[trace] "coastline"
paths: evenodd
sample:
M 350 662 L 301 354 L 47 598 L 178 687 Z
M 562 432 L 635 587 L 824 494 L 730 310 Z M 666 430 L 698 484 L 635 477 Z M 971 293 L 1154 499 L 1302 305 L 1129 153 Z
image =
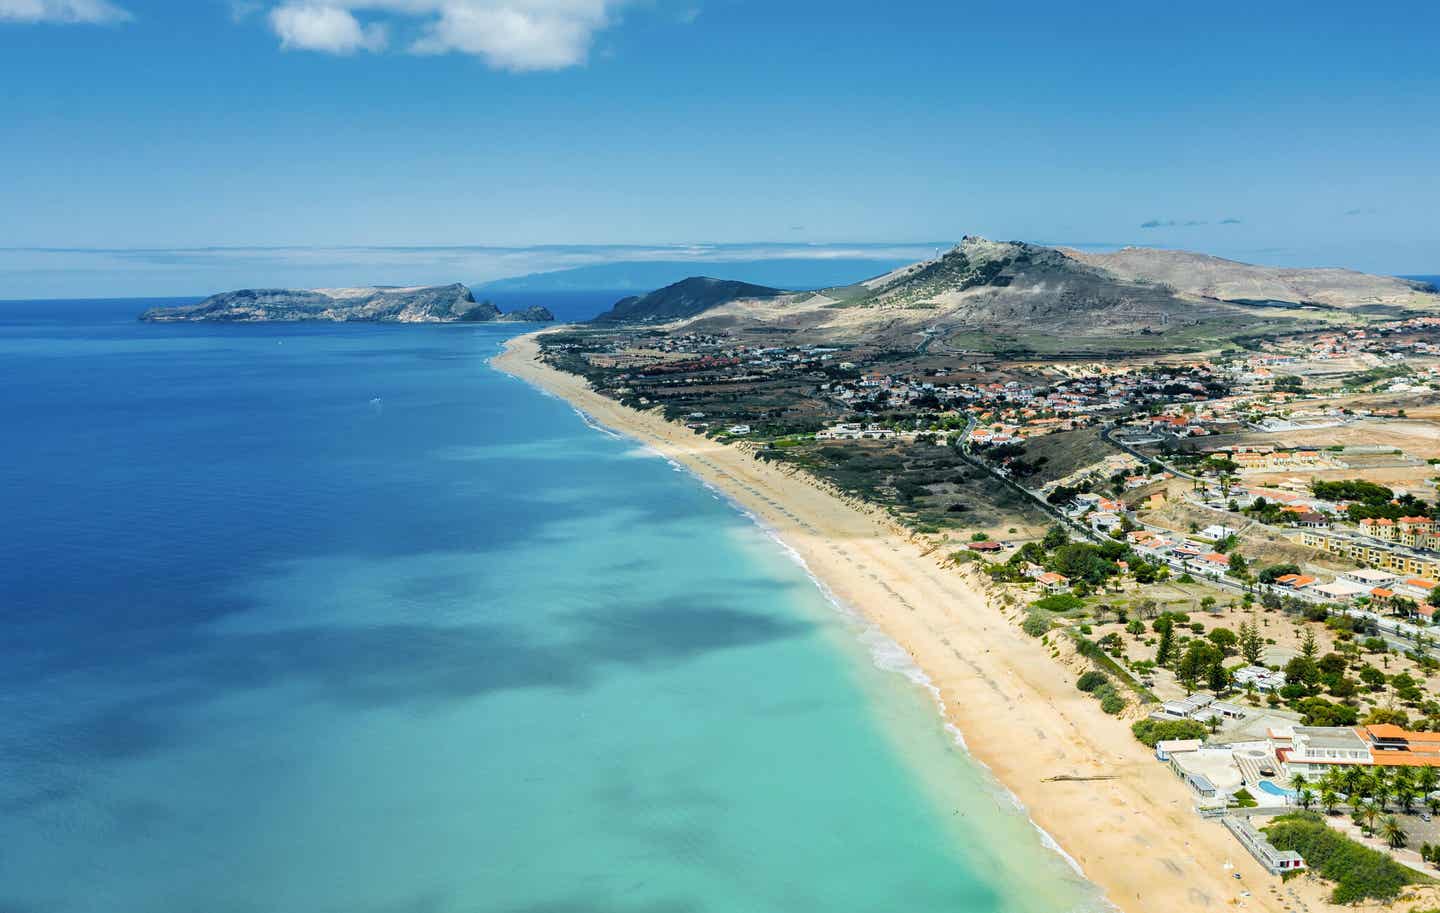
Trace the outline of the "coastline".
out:
M 757 461 L 744 449 L 715 443 L 655 414 L 635 411 L 593 392 L 584 379 L 542 365 L 533 333 L 510 339 L 492 365 L 572 404 L 602 425 L 636 439 L 690 470 L 753 516 L 798 557 L 823 588 L 905 649 L 936 691 L 946 724 L 956 730 L 965 749 L 1020 801 L 1036 828 L 1124 913 L 1230 908 L 1281 912 L 1303 904 L 1311 910 L 1337 909 L 1326 903 L 1327 888 L 1309 879 L 1284 884 L 1264 871 L 1218 823 L 1196 817 L 1188 790 L 1121 724 L 1074 687 L 1074 674 L 1040 641 L 1026 636 L 959 571 L 945 569 L 874 509 L 867 509 L 788 469 Z M 1084 776 L 1104 773 L 1117 779 L 1085 782 L 1046 782 L 1055 775 Z

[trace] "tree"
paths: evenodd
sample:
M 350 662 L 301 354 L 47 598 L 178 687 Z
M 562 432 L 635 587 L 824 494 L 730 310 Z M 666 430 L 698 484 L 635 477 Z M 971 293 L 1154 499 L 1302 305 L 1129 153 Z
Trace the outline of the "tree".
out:
M 1395 797 L 1399 802 L 1404 813 L 1409 814 L 1412 810 L 1417 797 L 1416 790 L 1411 786 L 1407 784 L 1397 784 L 1394 790 Z
M 1365 772 L 1357 766 L 1348 766 L 1341 772 L 1340 777 L 1344 791 L 1352 808 L 1356 806 L 1356 797 L 1359 793 L 1365 778 Z
M 1319 668 L 1314 661 L 1301 655 L 1293 658 L 1287 663 L 1284 670 L 1287 683 L 1291 685 L 1302 685 L 1308 693 L 1314 690 L 1320 676 Z
M 1207 673 L 1207 687 L 1213 692 L 1218 694 L 1229 689 L 1231 685 L 1231 678 L 1229 673 L 1225 668 L 1221 659 L 1217 658 L 1211 664 Z
M 1307 788 L 1303 788 L 1298 792 L 1297 799 L 1297 803 L 1304 809 L 1308 810 L 1315 801 L 1315 795 L 1313 791 Z
M 1155 662 L 1159 666 L 1166 666 L 1172 658 L 1174 649 L 1173 634 L 1173 622 L 1167 618 L 1163 620 L 1157 649 Z
M 1238 641 L 1237 635 L 1228 628 L 1218 627 L 1211 630 L 1206 636 L 1224 655 L 1233 655 Z
M 1428 766 L 1419 769 L 1416 784 L 1423 794 L 1427 795 L 1435 791 L 1440 784 L 1440 770 L 1432 766 Z
M 1292 574 L 1298 574 L 1300 570 L 1299 566 L 1293 563 L 1269 565 L 1258 572 L 1257 579 L 1261 584 L 1272 584 L 1278 577 Z M 1259 507 L 1264 499 L 1257 499 L 1255 506 Z
M 1042 546 L 1048 551 L 1052 551 L 1068 543 L 1069 539 L 1067 532 L 1063 527 L 1057 524 L 1051 527 L 1042 539 Z
M 1252 665 L 1258 664 L 1263 656 L 1264 644 L 1257 627 L 1253 621 L 1241 622 L 1238 636 L 1241 653 L 1247 662 Z
M 1186 687 L 1187 693 L 1193 691 L 1200 677 L 1207 674 L 1210 667 L 1220 659 L 1219 650 L 1207 641 L 1199 639 L 1191 640 L 1176 665 L 1176 678 Z
M 1247 560 L 1240 552 L 1232 552 L 1229 557 L 1228 565 L 1230 574 L 1238 579 L 1244 579 L 1248 572 L 1249 565 Z
M 1335 810 L 1339 803 L 1339 798 L 1335 790 L 1330 788 L 1321 789 L 1319 800 L 1327 814 L 1334 814 Z
M 1318 645 L 1316 636 L 1313 629 L 1306 627 L 1302 641 L 1301 648 L 1301 652 L 1304 657 L 1309 660 L 1314 661 L 1318 653 Z
M 1390 847 L 1397 849 L 1404 847 L 1408 839 L 1408 836 L 1395 816 L 1391 815 L 1384 818 L 1381 824 L 1380 833 Z
M 1371 835 L 1375 834 L 1375 825 L 1381 816 L 1381 812 L 1374 802 L 1362 802 L 1356 809 L 1356 815 L 1365 828 L 1367 834 Z

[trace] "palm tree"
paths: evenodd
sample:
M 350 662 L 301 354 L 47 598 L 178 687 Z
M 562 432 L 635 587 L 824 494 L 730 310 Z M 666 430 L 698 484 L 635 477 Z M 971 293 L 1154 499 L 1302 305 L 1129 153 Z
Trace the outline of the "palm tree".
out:
M 1294 791 L 1299 792 L 1306 786 L 1309 781 L 1302 773 L 1296 772 L 1291 777 L 1289 781 L 1290 788 Z
M 1415 772 L 1413 768 L 1404 767 L 1396 769 L 1392 778 L 1397 790 L 1402 787 L 1407 788 L 1413 788 L 1415 776 Z
M 1385 816 L 1381 825 L 1381 835 L 1386 841 L 1390 847 L 1398 849 L 1406 845 L 1408 836 L 1401 826 L 1399 821 L 1394 815 Z
M 1432 815 L 1440 815 L 1440 796 L 1431 795 L 1427 795 L 1425 801 L 1428 809 Z
M 1340 771 L 1333 767 L 1328 767 L 1320 779 L 1319 784 L 1322 791 L 1327 789 L 1334 792 L 1341 792 L 1342 779 Z
M 1378 804 L 1382 811 L 1388 808 L 1388 803 L 1393 794 L 1393 789 L 1389 783 L 1376 783 L 1373 793 L 1374 801 Z
M 1440 770 L 1432 766 L 1421 768 L 1417 780 L 1417 786 L 1425 795 L 1435 791 L 1440 785 Z
M 1402 784 L 1395 787 L 1395 794 L 1401 805 L 1402 811 L 1407 814 L 1411 813 L 1416 797 L 1416 792 L 1412 786 Z
M 1387 789 L 1395 783 L 1395 775 L 1396 769 L 1383 766 L 1377 766 L 1372 772 L 1378 786 Z
M 1357 816 L 1363 824 L 1367 834 L 1373 835 L 1376 821 L 1382 816 L 1380 810 L 1374 802 L 1368 801 L 1364 801 L 1357 807 L 1356 812 Z
M 1340 775 L 1348 801 L 1353 808 L 1355 804 L 1355 798 L 1363 783 L 1365 775 L 1360 767 L 1351 765 L 1345 768 Z
M 1365 799 L 1369 799 L 1374 796 L 1376 788 L 1377 781 L 1373 773 L 1367 772 L 1362 772 L 1356 783 L 1355 790 L 1355 794 Z
M 1308 788 L 1301 788 L 1298 793 L 1297 802 L 1303 809 L 1308 810 L 1315 800 L 1315 795 L 1313 791 Z
M 1335 810 L 1339 803 L 1339 798 L 1336 791 L 1332 788 L 1323 788 L 1320 794 L 1320 801 L 1327 814 L 1334 814 Z

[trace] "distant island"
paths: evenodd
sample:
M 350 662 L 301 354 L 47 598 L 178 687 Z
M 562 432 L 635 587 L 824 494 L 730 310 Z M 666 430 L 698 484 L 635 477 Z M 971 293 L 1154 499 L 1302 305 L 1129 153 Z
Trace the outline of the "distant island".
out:
M 152 308 L 139 315 L 142 322 L 284 322 L 309 321 L 409 323 L 550 322 L 556 318 L 546 307 L 534 306 L 506 313 L 487 300 L 478 302 L 469 287 L 458 283 L 449 285 L 425 287 L 367 287 L 315 289 L 247 289 L 216 294 L 194 305 Z

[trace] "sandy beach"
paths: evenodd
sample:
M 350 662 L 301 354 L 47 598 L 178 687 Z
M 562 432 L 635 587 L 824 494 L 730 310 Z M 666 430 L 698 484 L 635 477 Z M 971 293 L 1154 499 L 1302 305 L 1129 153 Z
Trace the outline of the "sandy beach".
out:
M 1076 673 L 1053 658 L 1045 644 L 1024 634 L 961 573 L 944 567 L 881 517 L 849 504 L 806 479 L 753 458 L 741 448 L 720 445 L 654 414 L 636 412 L 594 393 L 583 379 L 538 363 L 534 334 L 513 339 L 494 366 L 562 397 L 611 428 L 641 440 L 694 471 L 772 527 L 842 601 L 860 611 L 908 651 L 941 692 L 950 720 L 961 732 L 971 753 L 1022 800 L 1033 820 L 1058 842 L 1116 907 L 1128 913 L 1166 913 L 1226 909 L 1278 911 L 1328 911 L 1325 886 L 1307 878 L 1286 884 L 1265 872 L 1217 822 L 1199 819 L 1184 785 L 1130 734 L 1126 723 L 1101 713 L 1097 703 L 1075 689 Z M 1112 775 L 1105 781 L 1055 782 L 1050 777 Z

